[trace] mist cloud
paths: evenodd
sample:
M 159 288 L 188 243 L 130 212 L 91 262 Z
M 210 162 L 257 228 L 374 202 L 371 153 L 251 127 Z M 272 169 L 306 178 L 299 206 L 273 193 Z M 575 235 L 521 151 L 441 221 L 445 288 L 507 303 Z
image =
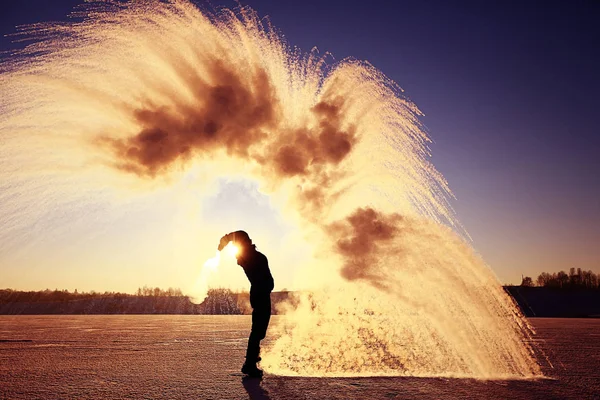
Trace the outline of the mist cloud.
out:
M 214 60 L 209 63 L 208 76 L 193 80 L 195 96 L 193 103 L 175 106 L 160 106 L 150 105 L 133 111 L 132 117 L 140 127 L 139 133 L 129 138 L 119 139 L 103 136 L 99 143 L 107 145 L 116 167 L 139 175 L 152 177 L 168 171 L 173 165 L 193 158 L 208 155 L 220 149 L 224 149 L 231 156 L 248 159 L 251 146 L 262 141 L 267 136 L 265 129 L 276 127 L 278 102 L 274 97 L 271 84 L 264 70 L 258 69 L 243 81 L 240 76 L 224 66 L 220 60 Z
M 146 106 L 133 111 L 131 117 L 139 127 L 139 132 L 131 137 L 117 139 L 109 135 L 103 135 L 96 141 L 112 154 L 113 164 L 116 168 L 142 176 L 153 177 L 169 171 L 173 166 L 196 157 L 208 156 L 219 150 L 224 150 L 229 156 L 256 162 L 264 167 L 264 173 L 280 177 L 307 176 L 320 183 L 326 176 L 322 167 L 339 164 L 351 151 L 357 141 L 356 128 L 343 129 L 342 98 L 321 101 L 308 110 L 312 118 L 307 120 L 307 125 L 291 129 L 282 112 L 279 99 L 275 95 L 273 85 L 265 71 L 259 67 L 243 75 L 229 68 L 220 60 L 211 60 L 207 76 L 196 76 L 189 83 L 195 85 L 195 98 L 192 104 L 154 105 L 151 99 Z
M 360 279 L 365 280 L 379 288 L 385 288 L 385 275 L 378 271 L 378 259 L 382 258 L 382 253 L 388 253 L 389 249 L 384 248 L 392 244 L 399 231 L 399 222 L 404 218 L 398 214 L 387 215 L 368 207 L 366 208 L 359 208 L 345 219 L 330 226 L 330 231 L 337 239 L 334 249 L 344 258 L 344 264 L 341 270 L 341 275 L 348 280 L 355 280 Z

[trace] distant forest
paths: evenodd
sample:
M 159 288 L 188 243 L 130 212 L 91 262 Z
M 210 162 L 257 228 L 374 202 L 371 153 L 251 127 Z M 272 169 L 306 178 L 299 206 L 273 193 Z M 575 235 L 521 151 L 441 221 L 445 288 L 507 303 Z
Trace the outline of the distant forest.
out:
M 72 292 L 65 290 L 52 290 L 48 289 L 41 291 L 18 291 L 10 289 L 0 290 L 0 303 L 15 302 L 48 302 L 95 299 L 110 297 L 120 297 L 124 298 L 131 297 L 185 297 L 180 289 L 169 288 L 165 290 L 158 288 L 150 288 L 146 286 L 142 288 L 138 288 L 136 294 L 132 294 L 117 292 L 108 292 L 110 291 L 100 292 L 93 291 L 87 292 L 80 292 L 76 289 Z
M 63 290 L 23 291 L 8 289 L 0 290 L 0 314 L 9 314 L 13 315 L 22 314 L 202 314 L 217 315 L 250 314 L 252 310 L 249 303 L 249 292 L 238 293 L 222 288 L 209 290 L 206 298 L 199 304 L 195 304 L 189 296 L 183 295 L 181 289 L 165 289 L 144 287 L 138 289 L 135 294 L 115 292 L 84 292 Z M 278 306 L 290 298 L 290 291 L 272 293 L 273 314 L 278 313 Z
M 63 290 L 19 291 L 8 289 L 0 290 L 0 314 L 220 314 L 245 314 L 251 312 L 247 293 L 235 293 L 227 289 L 211 289 L 206 299 L 200 304 L 193 303 L 191 298 L 182 294 L 182 290 L 170 288 L 165 290 L 158 288 L 150 288 L 145 286 L 133 294 L 114 292 L 84 292 Z
M 52 290 L 48 289 L 41 291 L 20 291 L 9 289 L 0 290 L 0 304 L 19 302 L 64 302 L 91 299 L 114 298 L 181 298 L 189 300 L 189 296 L 184 295 L 179 288 L 162 289 L 157 287 L 142 286 L 134 294 L 115 292 L 98 292 L 94 291 L 86 292 L 80 292 L 76 289 L 72 292 L 65 290 Z M 521 287 L 543 287 L 565 289 L 600 289 L 600 275 L 596 274 L 590 270 L 586 271 L 579 268 L 571 268 L 568 273 L 564 271 L 553 273 L 542 272 L 535 281 L 529 276 L 522 277 Z M 234 310 L 239 309 L 239 313 L 248 313 L 248 292 L 237 293 L 227 289 L 209 289 L 207 298 L 203 303 L 214 304 L 224 301 L 231 303 L 232 299 L 236 299 L 237 306 L 230 309 Z
M 134 294 L 115 292 L 84 292 L 63 290 L 23 291 L 8 289 L 0 290 L 0 314 L 9 315 L 78 314 L 198 314 L 217 315 L 250 314 L 252 310 L 249 303 L 249 292 L 238 293 L 224 288 L 209 290 L 207 297 L 199 304 L 194 303 L 190 297 L 183 294 L 181 290 L 176 288 L 161 289 L 144 286 L 139 288 Z M 541 273 L 535 281 L 530 277 L 523 277 L 520 286 L 507 285 L 503 288 L 514 299 L 525 315 L 536 317 L 600 317 L 600 276 L 592 272 L 571 268 L 569 272 Z M 277 315 L 284 304 L 297 304 L 298 299 L 292 291 L 272 292 L 272 313 Z
M 600 276 L 590 270 L 586 271 L 579 268 L 571 268 L 568 274 L 564 271 L 553 273 L 542 272 L 535 281 L 530 277 L 526 276 L 522 278 L 521 286 L 528 287 L 543 287 L 574 290 L 583 289 L 593 289 L 600 290 Z
M 553 317 L 600 318 L 600 276 L 591 271 L 586 271 L 579 268 L 571 268 L 568 273 L 564 271 L 553 273 L 542 272 L 535 280 L 530 277 L 524 276 L 519 286 L 505 286 L 506 292 L 510 294 L 525 315 L 529 317 Z

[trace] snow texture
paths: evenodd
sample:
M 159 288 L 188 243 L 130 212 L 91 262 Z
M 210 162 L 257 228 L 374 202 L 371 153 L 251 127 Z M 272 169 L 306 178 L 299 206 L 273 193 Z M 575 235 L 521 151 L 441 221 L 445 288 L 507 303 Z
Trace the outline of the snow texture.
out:
M 542 361 L 547 379 L 502 381 L 492 380 L 398 377 L 323 378 L 283 377 L 267 374 L 263 380 L 243 379 L 239 371 L 242 364 L 250 321 L 249 316 L 0 316 L 0 399 L 129 399 L 133 398 L 158 399 L 396 399 L 416 398 L 437 399 L 530 399 L 565 398 L 579 399 L 600 398 L 600 319 L 530 319 L 537 331 L 535 339 L 547 359 Z M 274 317 L 268 336 L 271 340 L 276 338 L 281 317 Z

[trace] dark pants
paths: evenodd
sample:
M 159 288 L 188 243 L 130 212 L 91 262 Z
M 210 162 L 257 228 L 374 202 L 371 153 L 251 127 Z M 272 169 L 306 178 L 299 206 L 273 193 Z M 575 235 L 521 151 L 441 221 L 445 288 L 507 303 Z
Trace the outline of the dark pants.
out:
M 252 325 L 251 332 L 249 337 L 246 358 L 246 363 L 253 363 L 257 362 L 260 350 L 260 341 L 265 338 L 271 315 L 271 306 L 270 291 L 250 291 L 250 304 L 253 309 L 252 316 Z

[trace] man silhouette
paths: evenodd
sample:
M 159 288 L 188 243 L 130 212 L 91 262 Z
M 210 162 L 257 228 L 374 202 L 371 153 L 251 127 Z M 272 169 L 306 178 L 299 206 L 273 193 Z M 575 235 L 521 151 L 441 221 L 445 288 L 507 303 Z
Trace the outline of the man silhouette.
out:
M 260 359 L 259 355 L 260 351 L 260 341 L 265 338 L 271 315 L 271 302 L 270 295 L 274 287 L 274 281 L 269 269 L 267 258 L 261 253 L 257 251 L 248 234 L 243 231 L 236 231 L 223 236 L 220 240 L 218 250 L 221 251 L 228 243 L 233 242 L 239 250 L 236 254 L 237 262 L 243 269 L 251 284 L 250 293 L 250 302 L 252 309 L 252 326 L 246 354 L 246 360 L 241 370 L 243 373 L 253 377 L 262 377 L 263 371 L 258 368 L 256 364 Z

